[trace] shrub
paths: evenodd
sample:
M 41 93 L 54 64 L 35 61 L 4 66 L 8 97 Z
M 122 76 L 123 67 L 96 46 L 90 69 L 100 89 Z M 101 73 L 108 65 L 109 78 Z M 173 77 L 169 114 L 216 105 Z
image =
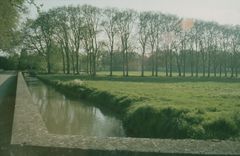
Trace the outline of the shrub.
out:
M 206 137 L 208 138 L 212 138 L 225 139 L 229 138 L 238 134 L 238 130 L 237 126 L 234 121 L 230 118 L 226 118 L 220 117 L 222 118 L 219 118 L 210 122 L 204 124 L 204 128 L 206 132 Z
M 192 116 L 188 115 L 189 110 L 185 109 L 181 109 L 172 107 L 160 108 L 157 109 L 150 105 L 146 106 L 139 107 L 135 110 L 130 112 L 127 116 L 124 121 L 124 126 L 126 130 L 128 135 L 136 137 L 146 137 L 169 138 L 189 138 L 202 137 L 204 133 L 204 129 L 202 128 L 200 124 L 202 120 L 199 116 Z

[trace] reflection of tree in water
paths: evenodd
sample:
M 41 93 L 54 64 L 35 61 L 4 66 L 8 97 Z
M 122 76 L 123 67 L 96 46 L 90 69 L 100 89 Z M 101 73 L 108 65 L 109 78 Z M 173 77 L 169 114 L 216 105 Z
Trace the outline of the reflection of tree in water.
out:
M 113 117 L 105 116 L 98 108 L 88 105 L 76 100 L 69 99 L 60 93 L 56 92 L 55 90 L 40 83 L 39 85 L 31 86 L 30 87 L 34 102 L 39 105 L 40 111 L 42 115 L 46 125 L 50 133 L 65 134 L 77 134 L 81 135 L 102 136 L 124 136 L 124 133 L 121 121 L 118 120 Z

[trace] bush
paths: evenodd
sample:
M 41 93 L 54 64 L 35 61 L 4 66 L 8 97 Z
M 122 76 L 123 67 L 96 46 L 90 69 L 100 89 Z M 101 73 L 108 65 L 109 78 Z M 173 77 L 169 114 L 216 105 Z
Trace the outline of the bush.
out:
M 219 118 L 210 122 L 204 124 L 204 128 L 206 132 L 206 137 L 208 138 L 212 138 L 225 139 L 229 138 L 238 134 L 238 130 L 237 126 L 234 121 L 230 118 L 221 118 L 223 117 Z
M 124 126 L 128 134 L 128 135 L 136 137 L 165 138 L 193 138 L 203 136 L 204 130 L 199 124 L 203 120 L 198 116 L 191 116 L 188 114 L 190 110 L 184 109 L 178 109 L 173 107 L 159 108 L 157 109 L 150 105 L 147 106 L 144 106 L 140 107 L 133 111 L 128 114 L 127 118 L 125 118 L 124 122 Z

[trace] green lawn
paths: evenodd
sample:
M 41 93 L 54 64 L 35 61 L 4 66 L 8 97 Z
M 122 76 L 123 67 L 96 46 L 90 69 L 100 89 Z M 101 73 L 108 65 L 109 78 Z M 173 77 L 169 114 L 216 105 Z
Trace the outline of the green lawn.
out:
M 175 77 L 173 78 L 135 77 L 124 78 L 119 76 L 111 77 L 100 76 L 96 78 L 73 76 L 52 75 L 50 76 L 41 76 L 41 78 L 56 82 L 64 88 L 77 91 L 80 87 L 89 89 L 86 95 L 90 100 L 96 98 L 95 102 L 100 100 L 101 105 L 107 108 L 115 108 L 124 110 L 122 118 L 124 122 L 124 126 L 129 136 L 142 137 L 173 138 L 185 138 L 208 139 L 213 138 L 222 139 L 239 137 L 240 129 L 240 83 L 238 79 L 216 78 L 181 78 Z
M 240 108 L 240 83 L 227 83 L 205 82 L 201 82 L 195 83 L 191 82 L 171 83 L 152 83 L 130 82 L 132 83 L 124 82 L 100 81 L 86 81 L 86 85 L 89 87 L 95 88 L 103 91 L 107 91 L 115 95 L 128 96 L 138 98 L 142 97 L 141 103 L 147 104 L 156 107 L 172 106 L 177 107 L 192 109 L 198 109 L 202 108 L 207 110 L 215 108 L 216 112 L 221 111 L 226 111 L 224 112 L 232 111 L 232 108 Z

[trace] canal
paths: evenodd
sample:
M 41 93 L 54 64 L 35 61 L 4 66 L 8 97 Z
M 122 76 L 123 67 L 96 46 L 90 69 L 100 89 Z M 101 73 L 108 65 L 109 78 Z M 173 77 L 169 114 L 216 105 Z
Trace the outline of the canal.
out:
M 125 135 L 122 123 L 122 121 L 112 116 L 107 115 L 103 113 L 100 109 L 92 105 L 81 100 L 67 97 L 63 94 L 57 91 L 52 87 L 45 84 L 36 78 L 34 77 L 24 77 L 27 83 L 32 96 L 34 102 L 39 108 L 40 114 L 41 114 L 49 133 L 59 134 L 76 135 L 90 136 L 107 137 L 124 137 Z

